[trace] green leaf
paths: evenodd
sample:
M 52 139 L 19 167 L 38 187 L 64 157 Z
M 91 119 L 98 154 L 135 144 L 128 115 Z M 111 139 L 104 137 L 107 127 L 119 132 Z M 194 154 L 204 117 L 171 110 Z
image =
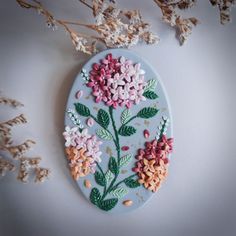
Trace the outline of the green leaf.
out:
M 105 175 L 106 182 L 107 186 L 113 178 L 113 173 L 109 170 L 108 170 Z
M 97 188 L 93 188 L 91 191 L 90 196 L 90 200 L 93 204 L 98 206 L 100 202 L 101 198 L 101 196 L 99 190 Z
M 118 199 L 116 198 L 113 198 L 105 200 L 101 202 L 100 201 L 99 208 L 105 211 L 108 211 L 115 207 L 116 203 L 117 205 Z
M 100 125 L 104 128 L 106 129 L 109 125 L 110 122 L 108 113 L 104 110 L 103 109 L 99 109 L 97 116 L 97 120 Z
M 135 132 L 136 134 L 136 129 L 134 127 L 130 126 L 126 126 L 122 125 L 119 130 L 118 133 L 122 136 L 130 136 L 134 134 Z
M 137 182 L 139 181 L 129 178 L 125 180 L 125 185 L 130 188 L 135 188 L 140 186 L 140 183 Z
M 88 107 L 80 103 L 75 103 L 74 106 L 75 104 L 75 108 L 77 112 L 79 115 L 87 117 L 90 116 L 90 111 Z
M 119 172 L 118 166 L 116 161 L 114 157 L 110 157 L 108 165 L 110 171 L 115 175 L 117 175 Z
M 124 188 L 120 187 L 117 188 L 110 192 L 113 196 L 118 198 L 119 199 L 125 196 L 128 192 L 128 190 Z
M 142 118 L 148 119 L 149 118 L 153 117 L 158 113 L 158 109 L 151 107 L 146 107 L 142 109 L 138 112 L 137 117 Z
M 155 92 L 148 90 L 147 91 L 143 93 L 143 96 L 147 98 L 148 99 L 154 100 L 154 99 L 158 98 L 158 96 Z
M 145 85 L 144 92 L 145 92 L 149 90 L 151 90 L 151 91 L 155 89 L 157 85 L 157 80 L 156 79 L 152 79 L 148 81 L 146 87 Z
M 112 136 L 109 132 L 104 129 L 100 129 L 96 131 L 96 134 L 102 139 L 107 140 L 111 140 L 112 138 Z
M 128 154 L 120 158 L 120 167 L 126 166 L 131 160 L 133 156 L 130 154 Z
M 106 180 L 104 176 L 101 172 L 97 171 L 96 171 L 94 175 L 97 185 L 98 184 L 102 186 L 105 186 L 106 182 Z
M 121 123 L 124 124 L 131 118 L 131 113 L 130 109 L 125 109 L 121 114 Z

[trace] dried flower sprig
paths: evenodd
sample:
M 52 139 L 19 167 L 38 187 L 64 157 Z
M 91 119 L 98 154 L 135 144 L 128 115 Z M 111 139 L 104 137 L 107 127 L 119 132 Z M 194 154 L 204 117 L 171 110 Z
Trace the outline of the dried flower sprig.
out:
M 38 167 L 39 168 L 35 168 L 35 172 L 36 176 L 35 178 L 35 182 L 39 182 L 41 183 L 45 181 L 50 176 L 51 172 L 50 170 L 46 168 Z
M 21 144 L 14 146 L 9 146 L 11 147 L 6 146 L 4 147 L 3 145 L 2 150 L 8 151 L 11 154 L 14 159 L 18 159 L 24 154 L 31 148 L 33 144 L 36 144 L 35 141 L 29 139 L 27 140 Z M 1 151 L 1 146 L 0 149 Z
M 13 106 L 14 107 L 19 107 L 24 106 L 23 104 L 14 99 L 4 97 L 0 97 L 0 104 L 5 105 Z
M 164 21 L 165 22 L 176 29 L 176 35 L 178 38 L 181 45 L 185 44 L 184 43 L 192 32 L 193 26 L 196 26 L 199 22 L 199 20 L 194 17 L 186 18 L 184 18 L 176 12 L 177 9 L 182 10 L 184 10 L 190 8 L 195 5 L 196 1 L 197 0 L 184 0 L 176 1 L 172 0 L 168 1 L 164 0 L 154 0 L 154 1 L 158 6 L 161 9 L 163 17 L 162 17 Z
M 234 0 L 210 0 L 210 1 L 213 6 L 217 6 L 220 12 L 220 20 L 221 24 L 225 24 L 231 21 L 230 13 L 231 7 L 233 7 L 236 3 L 236 1 Z
M 17 179 L 25 183 L 27 182 L 30 174 L 29 170 L 32 169 L 35 175 L 35 182 L 41 182 L 49 176 L 50 172 L 48 169 L 42 168 L 39 165 L 41 159 L 40 157 L 34 158 L 22 157 L 31 147 L 36 142 L 30 139 L 29 139 L 18 145 L 13 145 L 11 130 L 13 127 L 19 124 L 24 124 L 28 122 L 24 114 L 21 114 L 12 119 L 6 121 L 0 122 L 0 152 L 7 152 L 14 159 L 19 161 L 20 163 L 19 171 Z M 11 171 L 15 171 L 16 169 L 14 162 L 6 159 L 3 154 L 0 157 L 0 175 L 4 176 L 7 172 Z M 13 106 L 14 107 L 23 106 L 23 104 L 13 99 L 5 98 L 0 96 L 0 104 L 5 105 Z
M 47 26 L 55 30 L 59 26 L 63 27 L 70 36 L 71 40 L 77 51 L 81 51 L 88 54 L 91 54 L 97 51 L 96 44 L 97 42 L 104 44 L 107 48 L 118 47 L 131 47 L 141 41 L 150 44 L 158 42 L 159 38 L 150 31 L 150 25 L 142 19 L 140 12 L 136 10 L 126 11 L 117 8 L 113 1 L 99 0 L 92 0 L 88 1 L 82 0 L 78 0 L 92 11 L 95 18 L 95 24 L 89 24 L 79 21 L 74 22 L 56 19 L 51 12 L 50 12 L 39 2 L 34 0 L 30 2 L 23 0 L 16 0 L 21 7 L 28 9 L 34 9 L 46 18 Z M 87 28 L 97 35 L 89 35 L 78 32 L 71 28 L 71 25 L 74 25 Z
M 11 162 L 7 160 L 6 160 L 2 157 L 0 155 L 0 176 L 5 176 L 6 172 L 10 171 L 14 171 L 15 169 L 15 165 Z

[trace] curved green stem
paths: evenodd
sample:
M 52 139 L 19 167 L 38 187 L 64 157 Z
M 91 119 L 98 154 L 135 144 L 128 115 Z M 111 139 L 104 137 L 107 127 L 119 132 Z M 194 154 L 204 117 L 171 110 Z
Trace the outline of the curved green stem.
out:
M 139 116 L 136 115 L 134 116 L 129 119 L 123 124 L 120 126 L 119 130 L 124 126 L 126 125 L 133 120 Z
M 104 191 L 102 198 L 103 200 L 106 196 L 111 190 L 112 189 L 115 182 L 116 181 L 119 174 L 120 158 L 120 147 L 118 131 L 116 127 L 113 115 L 113 107 L 109 107 L 109 112 L 112 123 L 112 126 L 114 131 L 115 137 L 114 142 L 116 147 L 117 153 L 117 162 L 118 170 L 106 191 Z
M 115 184 L 119 174 L 120 164 L 120 155 L 121 157 L 120 148 L 119 134 L 118 132 L 113 115 L 113 107 L 109 107 L 109 113 L 111 120 L 112 125 L 114 133 L 114 137 L 113 135 L 108 129 L 104 129 L 107 131 L 112 135 L 113 141 L 116 147 L 117 155 L 117 166 L 118 170 L 111 182 L 109 186 L 108 186 L 105 184 L 102 197 L 101 198 L 102 201 L 112 190 L 117 188 L 120 184 L 124 182 L 128 179 L 133 177 L 137 175 L 135 174 L 131 175 L 128 177 L 127 177 Z M 128 121 L 124 123 L 121 127 L 127 124 L 137 117 L 137 115 L 131 117 Z M 102 169 L 98 163 L 96 161 L 96 163 L 104 178 L 105 178 L 105 175 Z M 100 125 L 97 119 L 97 118 L 90 114 L 91 119 L 92 118 Z M 103 126 L 102 128 L 104 128 Z
M 95 162 L 98 168 L 102 174 L 104 179 L 106 179 L 105 175 L 101 167 L 97 161 Z M 103 194 L 106 192 L 106 185 L 105 183 Z
M 131 178 L 137 176 L 137 174 L 132 174 L 134 175 L 130 175 L 130 176 L 125 178 L 117 183 L 117 184 L 112 187 L 113 188 L 109 190 L 111 191 L 108 192 L 110 192 L 114 189 L 115 189 L 122 183 L 126 181 L 126 180 Z
M 111 119 L 114 132 L 115 136 L 115 141 L 117 142 L 115 142 L 117 153 L 117 161 L 119 167 L 120 161 L 120 149 L 119 138 L 118 131 L 116 127 L 113 115 L 113 107 L 110 106 L 109 108 L 109 112 Z

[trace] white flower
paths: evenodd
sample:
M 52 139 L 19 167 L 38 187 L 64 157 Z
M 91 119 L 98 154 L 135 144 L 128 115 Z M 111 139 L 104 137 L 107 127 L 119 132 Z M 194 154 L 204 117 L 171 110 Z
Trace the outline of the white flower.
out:
M 115 89 L 120 85 L 125 85 L 125 83 L 118 73 L 117 72 L 114 76 L 114 78 L 109 78 L 108 81 L 108 86 L 109 86 L 111 85 L 113 89 Z
M 72 146 L 76 146 L 76 144 L 75 140 L 77 137 L 77 135 L 78 127 L 73 127 L 71 128 L 68 126 L 65 127 L 65 132 L 63 132 L 63 135 L 66 141 L 65 144 L 66 147 Z

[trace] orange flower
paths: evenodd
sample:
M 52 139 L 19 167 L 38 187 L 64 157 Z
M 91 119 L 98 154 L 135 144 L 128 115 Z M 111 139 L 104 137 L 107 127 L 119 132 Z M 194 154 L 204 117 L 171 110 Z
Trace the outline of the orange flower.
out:
M 76 147 L 70 146 L 66 148 L 66 151 L 67 157 L 70 162 L 70 168 L 72 177 L 76 180 L 77 180 L 81 177 L 83 177 L 91 173 L 91 164 L 95 163 L 94 162 L 94 159 L 91 157 L 85 155 L 86 150 L 84 148 L 78 149 Z
M 168 172 L 167 167 L 168 169 L 168 164 L 165 164 L 163 160 L 161 159 L 160 159 L 158 164 L 156 159 L 147 160 L 145 157 L 143 160 L 143 171 L 139 173 L 138 172 L 139 178 L 138 182 L 141 184 L 143 184 L 145 188 L 154 192 L 155 192 L 160 188 L 162 183 L 165 179 L 167 176 Z

